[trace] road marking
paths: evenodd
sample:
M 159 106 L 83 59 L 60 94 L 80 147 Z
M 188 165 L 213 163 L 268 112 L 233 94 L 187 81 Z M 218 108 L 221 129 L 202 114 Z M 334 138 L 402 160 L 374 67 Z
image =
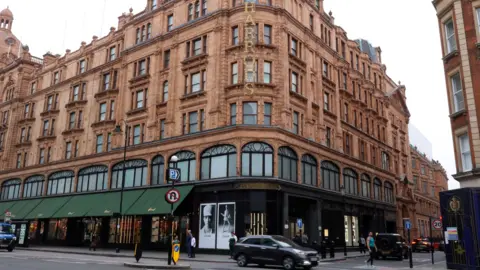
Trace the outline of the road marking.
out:
M 44 261 L 52 262 L 63 263 L 78 264 L 88 264 L 85 262 L 75 262 L 69 261 L 53 260 L 49 259 L 51 260 L 49 260 L 45 259 Z

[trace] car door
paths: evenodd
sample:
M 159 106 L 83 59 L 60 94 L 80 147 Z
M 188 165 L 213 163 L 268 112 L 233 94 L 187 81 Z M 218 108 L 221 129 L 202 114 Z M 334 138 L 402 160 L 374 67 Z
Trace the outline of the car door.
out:
M 276 264 L 279 262 L 281 262 L 282 252 L 283 251 L 278 248 L 278 244 L 270 238 L 263 238 L 261 241 L 261 255 L 266 264 Z
M 262 257 L 261 254 L 261 240 L 262 239 L 253 237 L 248 239 L 247 239 L 242 243 L 243 245 L 242 252 L 246 254 L 252 263 L 263 263 Z

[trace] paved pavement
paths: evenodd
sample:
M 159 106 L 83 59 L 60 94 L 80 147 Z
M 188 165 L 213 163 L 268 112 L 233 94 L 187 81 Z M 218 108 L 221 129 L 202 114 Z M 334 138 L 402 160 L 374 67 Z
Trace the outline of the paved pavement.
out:
M 97 249 L 97 251 L 89 251 L 88 248 L 66 247 L 55 247 L 34 246 L 26 248 L 17 247 L 17 250 L 34 251 L 48 252 L 70 254 L 89 255 L 111 257 L 118 257 L 133 258 L 133 250 L 123 250 L 119 253 L 115 253 L 115 250 L 111 249 Z M 208 254 L 196 254 L 196 258 L 192 259 L 188 258 L 185 253 L 181 253 L 182 260 L 186 261 L 205 262 L 227 263 L 231 263 L 233 262 L 228 255 Z M 142 258 L 147 259 L 154 259 L 167 260 L 167 252 L 149 251 L 143 251 Z M 357 251 L 348 253 L 346 258 L 343 252 L 337 252 L 334 259 L 328 258 L 321 261 L 334 261 L 343 260 L 347 258 L 365 257 Z
M 82 254 L 71 254 L 48 252 L 20 250 L 16 250 L 12 253 L 0 251 L 0 270 L 24 269 L 47 270 L 83 270 L 87 269 L 104 270 L 128 270 L 122 265 L 126 262 L 134 262 L 134 258 L 101 256 L 94 256 Z M 424 253 L 414 253 L 414 270 L 439 270 L 446 269 L 444 254 L 441 252 L 435 252 L 435 265 L 432 266 L 430 259 L 430 254 Z M 250 265 L 245 268 L 240 268 L 232 261 L 228 263 L 189 261 L 181 261 L 181 263 L 190 264 L 193 270 L 225 270 L 229 269 L 240 270 L 260 270 L 256 265 Z M 366 267 L 364 262 L 365 258 L 353 258 L 342 261 L 334 262 L 323 262 L 314 269 L 323 270 L 347 270 L 370 269 Z M 376 270 L 405 270 L 409 269 L 408 260 L 399 261 L 393 260 L 380 260 L 375 262 Z M 148 259 L 142 258 L 141 262 L 150 264 L 163 263 L 165 262 L 158 259 Z M 280 270 L 282 267 L 267 267 L 267 269 Z

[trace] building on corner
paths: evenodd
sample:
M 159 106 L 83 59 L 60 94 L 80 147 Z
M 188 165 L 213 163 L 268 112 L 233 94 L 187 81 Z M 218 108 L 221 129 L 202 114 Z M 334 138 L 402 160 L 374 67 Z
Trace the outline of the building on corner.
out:
M 177 155 L 182 180 L 176 184 L 182 198 L 175 206 L 174 232 L 184 241 L 186 230 L 192 229 L 201 249 L 228 249 L 228 232 L 235 231 L 239 238 L 247 234 L 280 234 L 291 238 L 301 230 L 313 240 L 330 239 L 341 245 L 356 246 L 360 236 L 370 232 L 394 232 L 403 230 L 401 219 L 397 220 L 397 201 L 410 201 L 408 196 L 397 191 L 413 188 L 406 176 L 411 175 L 408 129 L 409 112 L 406 103 L 406 88 L 389 77 L 381 60 L 381 50 L 349 39 L 343 29 L 334 23 L 334 17 L 323 10 L 323 2 L 262 0 L 255 3 L 254 30 L 245 28 L 245 4 L 241 1 L 206 2 L 209 0 L 165 1 L 148 0 L 144 11 L 124 13 L 105 37 L 94 37 L 74 51 L 68 50 L 62 55 L 48 53 L 37 59 L 13 34 L 13 14 L 7 9 L 0 13 L 0 36 L 11 43 L 0 42 L 0 121 L 0 170 L 1 192 L 0 213 L 9 212 L 14 225 L 34 244 L 86 245 L 94 235 L 101 247 L 132 247 L 134 243 L 142 242 L 145 249 L 165 249 L 170 230 L 167 219 L 170 208 L 163 198 L 168 187 L 165 177 L 170 158 Z M 245 41 L 254 47 L 254 69 L 248 69 L 244 63 Z M 253 85 L 254 92 L 246 91 L 246 84 Z M 123 161 L 125 141 L 127 162 Z M 252 39 L 251 30 L 258 34 Z

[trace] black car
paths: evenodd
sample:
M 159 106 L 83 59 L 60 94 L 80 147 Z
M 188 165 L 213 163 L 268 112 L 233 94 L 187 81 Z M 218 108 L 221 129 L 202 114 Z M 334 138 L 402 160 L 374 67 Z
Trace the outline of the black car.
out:
M 394 257 L 400 260 L 408 258 L 408 247 L 406 242 L 399 234 L 387 233 L 379 233 L 376 237 L 375 242 L 377 249 L 376 258 L 382 257 L 382 259 L 386 259 L 388 257 Z
M 310 269 L 314 266 L 318 266 L 318 253 L 312 249 L 300 246 L 289 239 L 282 236 L 272 235 L 258 235 L 242 238 L 234 247 L 233 253 L 234 258 L 237 262 L 238 266 L 243 267 L 250 263 L 257 264 L 261 267 L 268 265 L 282 265 L 287 270 L 295 269 L 295 267 L 300 266 L 306 269 Z

